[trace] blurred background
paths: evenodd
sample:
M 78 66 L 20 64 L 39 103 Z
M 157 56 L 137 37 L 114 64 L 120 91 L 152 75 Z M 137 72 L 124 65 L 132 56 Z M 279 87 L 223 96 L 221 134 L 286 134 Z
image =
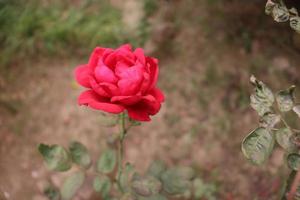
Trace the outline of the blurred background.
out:
M 159 58 L 161 71 L 158 85 L 166 93 L 166 100 L 159 114 L 155 116 L 151 122 L 132 129 L 126 141 L 126 159 L 135 165 L 142 173 L 153 159 L 161 159 L 172 165 L 178 164 L 193 166 L 206 185 L 202 199 L 239 200 L 276 200 L 281 189 L 287 170 L 283 163 L 283 153 L 278 147 L 264 167 L 254 167 L 244 159 L 240 149 L 242 139 L 258 125 L 258 118 L 254 110 L 249 107 L 249 96 L 252 90 L 249 81 L 250 74 L 254 74 L 275 90 L 283 89 L 293 84 L 300 88 L 300 34 L 296 34 L 286 23 L 275 23 L 271 17 L 264 14 L 265 0 L 93 0 L 0 0 L 0 189 L 7 200 L 47 200 L 42 191 L 46 180 L 58 187 L 62 180 L 68 173 L 48 173 L 36 148 L 38 143 L 67 145 L 70 140 L 78 140 L 87 145 L 95 160 L 105 146 L 106 139 L 118 130 L 109 126 L 109 119 L 98 112 L 77 105 L 76 99 L 82 89 L 74 82 L 73 71 L 76 66 L 87 62 L 88 56 L 95 46 L 116 47 L 124 43 L 130 43 L 137 47 L 144 47 L 147 54 Z M 93 193 L 89 185 L 85 185 L 74 200 L 101 199 L 98 195 Z M 299 2 L 292 0 L 287 2 L 289 6 L 295 6 L 299 9 Z M 295 127 L 299 126 L 297 120 L 291 120 Z

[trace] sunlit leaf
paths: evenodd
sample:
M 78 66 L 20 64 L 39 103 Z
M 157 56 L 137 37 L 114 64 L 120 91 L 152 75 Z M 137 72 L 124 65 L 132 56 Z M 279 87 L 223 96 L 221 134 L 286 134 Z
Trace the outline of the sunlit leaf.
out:
M 156 160 L 152 162 L 147 171 L 147 174 L 151 175 L 159 179 L 164 171 L 166 170 L 166 165 L 163 161 L 159 160 Z
M 276 114 L 272 113 L 267 113 L 263 115 L 260 120 L 260 126 L 266 128 L 270 129 L 274 127 L 275 127 L 275 126 L 279 121 L 280 123 L 280 116 Z
M 290 16 L 289 11 L 285 6 L 278 4 L 276 4 L 273 9 L 272 12 L 273 19 L 277 22 L 284 22 L 288 21 Z
M 38 149 L 39 151 L 42 155 L 44 159 L 46 165 L 48 169 L 56 171 L 66 171 L 70 169 L 72 165 L 71 158 L 71 157 L 67 151 L 61 146 L 57 145 L 51 145 L 39 144 Z
M 133 194 L 129 193 L 126 193 L 122 195 L 121 200 L 137 200 L 137 199 Z
M 293 8 L 289 9 L 289 12 L 294 15 L 298 16 L 298 12 L 296 8 L 295 7 L 291 7 Z
M 109 173 L 113 171 L 116 165 L 116 160 L 117 158 L 115 150 L 111 149 L 106 149 L 102 154 L 98 160 L 97 163 L 97 170 L 100 172 L 105 173 Z
M 101 193 L 102 197 L 105 198 L 109 195 L 111 189 L 112 183 L 111 185 L 111 181 L 108 176 L 103 175 L 101 176 L 96 176 L 93 182 L 93 187 L 95 191 Z
M 190 167 L 184 166 L 179 166 L 181 167 L 176 167 L 176 170 L 180 177 L 185 180 L 190 180 L 194 178 L 196 174 L 194 169 Z
M 294 105 L 294 94 L 295 86 L 292 86 L 286 90 L 282 90 L 277 93 L 276 95 L 276 99 L 278 106 L 278 108 L 281 110 L 279 111 L 286 112 L 292 110 L 292 109 Z
M 144 196 L 151 196 L 159 193 L 162 188 L 162 183 L 156 178 L 152 176 L 135 176 L 133 180 L 132 181 L 131 186 L 134 192 L 139 195 Z
M 290 24 L 291 28 L 295 30 L 296 32 L 300 33 L 300 17 L 298 16 L 294 16 L 290 18 Z
M 166 197 L 161 194 L 155 194 L 157 195 L 153 195 L 149 197 L 144 197 L 142 196 L 138 197 L 138 200 L 168 200 Z
M 87 168 L 89 167 L 91 163 L 91 159 L 89 153 L 87 149 L 84 145 L 80 143 L 75 141 L 76 142 L 72 142 L 69 147 L 69 150 L 71 154 L 73 162 L 85 168 Z
M 274 145 L 274 139 L 271 133 L 267 129 L 260 127 L 253 131 L 243 140 L 242 147 L 242 151 L 246 158 L 252 162 L 252 163 L 257 164 L 259 165 L 264 163 L 269 157 L 273 149 Z
M 61 189 L 61 195 L 63 200 L 68 200 L 72 199 L 72 198 L 76 193 L 82 185 L 85 179 L 85 175 L 82 171 L 78 171 L 70 176 L 65 180 Z
M 300 167 L 300 155 L 295 153 L 291 153 L 293 154 L 289 154 L 287 158 L 288 165 L 290 168 L 294 170 L 298 170 Z
M 182 194 L 188 190 L 191 186 L 191 180 L 192 176 L 194 176 L 193 172 L 179 167 L 173 167 L 175 168 L 168 169 L 162 173 L 161 179 L 163 184 L 163 189 L 168 193 L 173 195 L 178 194 Z
M 274 96 L 272 92 L 263 82 L 259 81 L 253 76 L 251 76 L 250 80 L 253 85 L 255 86 L 255 90 L 254 94 L 251 95 L 250 98 L 252 108 L 256 110 L 260 116 L 262 116 L 267 113 L 272 111 L 271 110 L 270 107 L 273 105 L 274 101 Z
M 300 105 L 297 105 L 293 107 L 293 110 L 298 116 L 300 119 Z
M 130 163 L 126 163 L 126 165 L 120 178 L 120 183 L 123 190 L 127 192 L 130 190 L 130 181 L 132 176 L 134 172 L 134 168 Z
M 265 12 L 268 16 L 269 15 L 271 14 L 273 9 L 275 5 L 275 4 L 272 0 L 268 0 L 265 6 Z
M 295 145 L 292 141 L 293 132 L 288 128 L 284 127 L 286 128 L 281 128 L 275 132 L 276 140 L 279 145 L 283 148 L 289 152 L 295 151 L 297 147 Z
M 197 178 L 193 181 L 194 195 L 195 199 L 199 200 L 204 198 L 210 200 L 216 200 L 215 194 L 217 191 L 217 189 L 215 185 L 213 184 L 209 184 L 205 183 L 202 179 L 198 178 Z

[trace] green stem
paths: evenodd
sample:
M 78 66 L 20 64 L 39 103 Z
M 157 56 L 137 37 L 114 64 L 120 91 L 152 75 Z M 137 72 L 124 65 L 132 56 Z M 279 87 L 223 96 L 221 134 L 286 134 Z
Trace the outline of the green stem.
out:
M 290 190 L 295 178 L 297 171 L 293 170 L 290 172 L 290 174 L 286 182 L 286 185 L 284 191 L 282 195 L 281 200 L 287 200 L 287 195 Z
M 122 162 L 123 164 L 124 145 L 124 139 L 127 132 L 127 130 L 125 126 L 125 114 L 124 112 L 120 114 L 120 134 L 119 138 L 118 153 L 118 165 L 117 182 L 118 186 L 121 192 L 123 193 L 124 191 L 121 184 L 121 176 L 123 172 L 123 167 Z
M 286 181 L 284 190 L 281 196 L 281 200 L 289 200 L 287 196 L 291 189 L 296 177 L 297 172 L 298 171 L 292 170 L 289 175 Z M 280 119 L 285 126 L 293 132 L 295 133 L 296 132 L 297 134 L 298 130 L 296 129 L 291 128 L 285 119 L 283 115 L 280 110 L 276 109 L 278 110 L 275 109 L 275 113 L 276 111 L 277 113 L 280 117 Z
M 276 114 L 277 113 L 279 116 L 281 121 L 286 127 L 287 128 L 291 130 L 292 132 L 296 133 L 300 133 L 300 130 L 293 128 L 288 124 L 284 117 L 282 112 L 277 108 L 276 107 L 274 108 L 273 106 L 273 108 Z
M 278 112 L 280 117 L 280 119 L 286 127 L 292 131 L 292 132 L 296 133 L 300 133 L 300 130 L 293 128 L 288 124 L 282 115 L 281 112 Z
M 293 129 L 289 126 L 289 125 L 285 120 L 283 116 L 282 116 L 280 112 L 280 116 L 281 120 L 286 127 L 291 130 Z

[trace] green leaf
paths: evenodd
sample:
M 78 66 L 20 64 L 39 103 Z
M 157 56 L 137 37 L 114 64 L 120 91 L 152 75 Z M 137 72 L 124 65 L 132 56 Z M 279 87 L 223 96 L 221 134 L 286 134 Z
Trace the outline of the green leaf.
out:
M 195 173 L 194 169 L 190 167 L 184 166 L 179 166 L 181 167 L 176 167 L 177 172 L 182 179 L 186 180 L 190 180 L 194 178 L 196 174 Z
M 293 107 L 293 110 L 298 116 L 300 119 L 300 105 L 297 105 Z
M 276 114 L 272 113 L 267 113 L 263 115 L 260 120 L 260 126 L 265 128 L 270 129 L 274 128 L 277 123 L 280 122 L 280 116 Z
M 93 187 L 95 191 L 101 193 L 102 197 L 104 198 L 108 197 L 109 194 L 111 189 L 112 183 L 111 185 L 111 181 L 108 176 L 103 175 L 101 176 L 96 176 L 93 182 Z
M 263 82 L 259 81 L 253 76 L 251 76 L 250 81 L 255 87 L 255 93 L 250 96 L 251 106 L 251 107 L 257 111 L 260 116 L 262 116 L 267 113 L 272 111 L 271 110 L 270 107 L 273 105 L 274 101 L 274 96 L 272 92 Z
M 66 178 L 61 189 L 61 195 L 63 200 L 68 200 L 72 199 L 72 198 L 76 193 L 82 185 L 85 179 L 85 174 L 81 171 L 79 171 Z
M 79 142 L 73 141 L 69 146 L 69 150 L 71 154 L 73 162 L 85 168 L 87 168 L 89 167 L 91 163 L 91 159 L 87 149 L 84 145 Z
M 295 17 L 291 17 L 290 20 L 290 27 L 296 31 L 298 33 L 300 33 L 300 17 L 298 16 L 293 16 Z
M 142 123 L 138 121 L 136 121 L 130 118 L 131 126 L 140 126 Z
M 288 128 L 284 127 L 286 128 L 281 128 L 275 132 L 276 140 L 279 145 L 287 151 L 290 152 L 295 151 L 297 148 L 293 142 L 292 141 L 293 132 Z
M 152 176 L 142 176 L 144 177 L 138 176 L 136 175 L 132 181 L 131 186 L 134 192 L 139 195 L 144 196 L 151 196 L 159 193 L 162 188 L 162 183 L 156 178 Z
M 217 192 L 217 188 L 214 184 L 210 184 L 204 183 L 203 179 L 197 178 L 193 181 L 194 192 L 194 196 L 196 200 L 206 198 L 204 199 L 211 200 L 216 200 L 215 193 Z
M 291 7 L 293 8 L 289 9 L 289 12 L 293 14 L 294 15 L 298 16 L 298 12 L 296 8 L 295 7 Z
M 137 200 L 137 198 L 130 193 L 126 193 L 122 195 L 124 196 L 121 197 L 121 200 Z
M 294 170 L 298 170 L 300 167 L 300 155 L 295 153 L 291 153 L 293 154 L 289 154 L 287 158 L 288 165 L 290 168 Z
M 46 165 L 48 169 L 56 171 L 66 171 L 70 169 L 72 165 L 71 158 L 69 154 L 62 146 L 56 145 L 51 145 L 51 146 L 43 144 L 39 144 L 38 149 L 41 154 L 43 157 Z
M 270 132 L 267 129 L 260 127 L 253 131 L 243 140 L 242 145 L 242 151 L 246 158 L 252 162 L 253 163 L 259 165 L 264 163 L 269 157 L 273 149 L 274 145 L 274 139 Z
M 146 174 L 151 175 L 159 179 L 160 179 L 160 178 L 162 174 L 166 169 L 166 165 L 163 161 L 159 160 L 155 160 L 157 161 L 153 161 L 149 167 Z
M 286 90 L 282 90 L 277 93 L 276 98 L 277 103 L 280 110 L 280 111 L 285 112 L 292 110 L 292 109 L 294 105 L 294 94 L 295 86 L 292 86 Z
M 290 14 L 289 16 L 289 11 L 286 7 L 279 4 L 276 4 L 273 9 L 272 11 L 272 15 L 273 19 L 277 22 L 285 22 L 289 20 Z
M 126 163 L 125 169 L 124 170 L 122 174 L 121 173 L 120 182 L 121 186 L 124 191 L 129 192 L 130 190 L 130 180 L 134 172 L 134 168 L 130 163 Z
M 163 184 L 163 189 L 168 193 L 174 195 L 178 194 L 182 194 L 187 191 L 190 187 L 191 186 L 191 182 L 190 179 L 192 174 L 189 171 L 188 174 L 186 170 L 182 170 L 182 168 L 176 167 L 169 169 L 164 172 L 161 177 L 161 180 Z
M 116 163 L 116 154 L 115 150 L 111 149 L 106 149 L 100 157 L 97 162 L 97 169 L 99 172 L 106 173 L 110 173 L 114 170 Z
M 275 4 L 272 0 L 268 0 L 265 6 L 265 12 L 268 16 L 269 15 L 271 14 L 274 7 L 275 7 Z
M 138 200 L 168 200 L 166 197 L 161 194 L 157 194 L 149 197 L 144 197 L 142 196 L 138 197 Z
M 51 185 L 47 187 L 44 191 L 45 196 L 46 196 L 51 200 L 59 200 L 60 198 L 60 194 L 58 190 L 58 189 Z

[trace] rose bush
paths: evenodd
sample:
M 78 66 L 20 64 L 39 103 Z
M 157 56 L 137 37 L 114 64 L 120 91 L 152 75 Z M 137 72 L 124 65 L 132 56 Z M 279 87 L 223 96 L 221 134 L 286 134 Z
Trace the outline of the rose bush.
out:
M 116 49 L 96 47 L 91 55 L 88 63 L 77 67 L 75 71 L 75 76 L 78 83 L 88 89 L 80 94 L 77 102 L 81 105 L 86 105 L 94 109 L 116 114 L 127 110 L 130 118 L 139 121 L 151 121 L 149 116 L 154 115 L 160 110 L 161 104 L 164 100 L 164 95 L 156 86 L 159 72 L 158 61 L 156 58 L 145 56 L 142 48 L 138 48 L 133 51 L 130 45 L 126 44 Z

